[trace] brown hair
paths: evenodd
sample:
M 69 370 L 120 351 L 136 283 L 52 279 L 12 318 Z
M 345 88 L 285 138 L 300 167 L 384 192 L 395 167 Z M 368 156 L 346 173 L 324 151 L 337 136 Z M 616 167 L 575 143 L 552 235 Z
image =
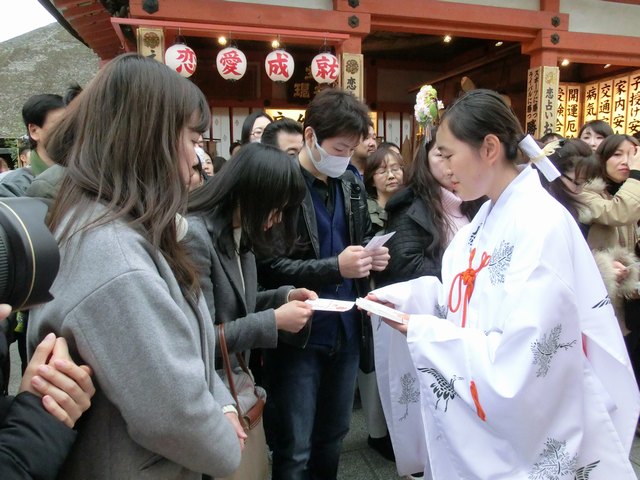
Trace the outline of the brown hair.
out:
M 119 219 L 124 219 L 139 231 L 160 253 L 169 264 L 184 293 L 194 294 L 198 286 L 197 273 L 184 249 L 178 242 L 176 228 L 176 213 L 186 209 L 187 189 L 180 174 L 179 153 L 182 129 L 188 125 L 198 132 L 204 132 L 210 120 L 208 105 L 201 91 L 190 82 L 156 61 L 136 54 L 123 54 L 105 65 L 87 87 L 68 108 L 66 114 L 54 130 L 46 147 L 52 158 L 65 167 L 65 176 L 49 219 L 49 226 L 53 231 L 71 210 L 75 213 L 61 234 L 61 242 L 70 237 L 74 223 L 98 201 L 106 206 L 107 213 L 82 227 L 80 232 Z
M 387 158 L 395 159 L 401 168 L 403 167 L 403 159 L 400 154 L 388 147 L 379 147 L 367 158 L 363 175 L 363 181 L 368 195 L 372 198 L 377 198 L 377 191 L 374 184 L 374 176 L 376 171 L 383 165 L 387 166 Z

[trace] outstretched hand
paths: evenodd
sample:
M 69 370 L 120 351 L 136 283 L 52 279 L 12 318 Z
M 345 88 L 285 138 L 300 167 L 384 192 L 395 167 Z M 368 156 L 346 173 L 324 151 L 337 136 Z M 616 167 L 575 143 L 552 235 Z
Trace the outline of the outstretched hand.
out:
M 401 333 L 406 336 L 407 334 L 409 323 L 410 317 L 406 323 L 399 323 L 395 321 L 385 318 L 381 316 L 380 318 L 388 325 Z M 395 309 L 396 307 L 393 303 L 385 301 L 378 299 L 375 295 L 370 293 L 365 297 L 366 299 L 386 306 Z M 367 312 L 368 315 L 371 316 L 371 312 Z

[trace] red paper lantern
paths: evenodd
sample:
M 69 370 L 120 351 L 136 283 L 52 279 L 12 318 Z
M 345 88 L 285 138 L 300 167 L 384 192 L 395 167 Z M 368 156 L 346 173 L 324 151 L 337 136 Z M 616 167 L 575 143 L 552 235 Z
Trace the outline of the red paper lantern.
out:
M 219 52 L 216 59 L 216 64 L 218 72 L 225 80 L 240 80 L 244 75 L 247 68 L 247 62 L 245 54 L 240 50 L 234 47 L 228 47 Z
M 330 84 L 337 81 L 340 73 L 340 66 L 337 57 L 330 53 L 321 53 L 314 57 L 311 63 L 311 72 L 313 77 L 316 82 Z
M 195 52 L 189 47 L 183 44 L 175 44 L 167 49 L 165 53 L 165 64 L 172 69 L 184 77 L 190 77 L 195 72 L 197 64 L 197 60 Z
M 265 69 L 267 74 L 272 81 L 285 82 L 289 80 L 293 74 L 295 65 L 292 55 L 281 49 L 272 51 L 268 54 L 265 60 Z

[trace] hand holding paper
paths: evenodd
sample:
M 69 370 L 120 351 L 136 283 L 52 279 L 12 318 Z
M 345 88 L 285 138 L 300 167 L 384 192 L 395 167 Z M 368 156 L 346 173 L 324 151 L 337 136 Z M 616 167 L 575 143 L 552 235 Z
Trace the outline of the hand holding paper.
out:
M 318 298 L 314 300 L 306 300 L 306 303 L 314 310 L 324 311 L 343 312 L 347 311 L 353 308 L 355 302 L 337 300 L 331 299 Z
M 395 233 L 395 231 L 382 235 L 378 235 L 373 237 L 367 244 L 364 248 L 367 250 L 374 250 L 378 248 L 383 246 Z
M 358 298 L 355 303 L 359 307 L 366 311 L 379 316 L 385 319 L 401 324 L 407 324 L 411 315 L 399 311 L 370 299 L 368 298 Z

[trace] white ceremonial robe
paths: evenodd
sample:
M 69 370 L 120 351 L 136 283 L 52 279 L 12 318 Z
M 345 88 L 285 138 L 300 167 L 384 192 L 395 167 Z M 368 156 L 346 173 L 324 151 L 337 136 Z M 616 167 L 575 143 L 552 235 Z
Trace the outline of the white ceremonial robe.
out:
M 406 341 L 419 383 L 423 425 L 426 435 L 425 477 L 440 480 L 469 479 L 585 480 L 636 480 L 628 457 L 640 409 L 640 397 L 619 328 L 595 262 L 572 216 L 541 187 L 537 173 L 527 166 L 494 203 L 487 202 L 469 225 L 459 231 L 443 256 L 443 286 L 438 294 L 417 294 L 412 285 L 425 279 L 393 285 L 373 291 L 380 299 L 389 300 L 408 313 L 434 313 L 434 297 L 442 304 L 459 302 L 456 275 L 468 269 L 471 249 L 477 249 L 472 267 L 477 270 L 484 252 L 491 256 L 486 267 L 478 272 L 466 315 L 466 325 L 462 329 L 463 299 L 457 312 L 448 311 L 445 319 L 434 315 L 412 314 Z M 392 373 L 407 370 L 407 365 L 390 367 L 393 357 L 375 360 L 388 371 L 378 378 L 386 402 L 398 402 L 398 379 Z M 390 430 L 394 442 L 424 441 L 418 436 L 412 440 L 395 438 L 393 425 Z M 388 421 L 397 425 L 399 420 L 392 413 Z

